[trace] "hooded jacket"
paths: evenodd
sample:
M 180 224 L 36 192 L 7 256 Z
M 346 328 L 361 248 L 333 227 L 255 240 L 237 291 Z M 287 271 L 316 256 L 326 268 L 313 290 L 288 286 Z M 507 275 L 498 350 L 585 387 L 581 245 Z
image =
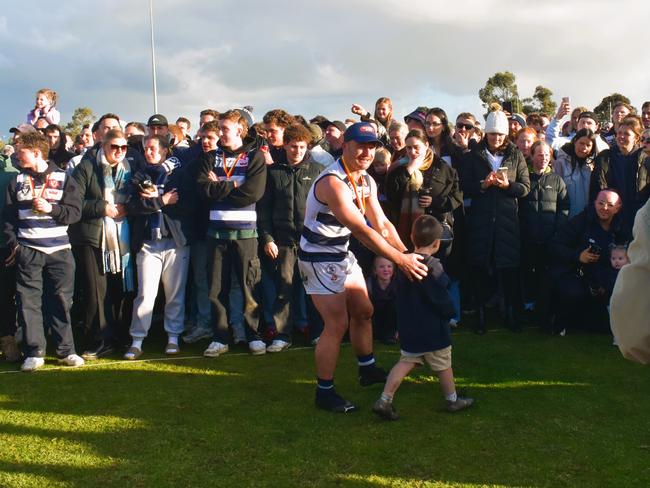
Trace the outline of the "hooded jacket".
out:
M 588 157 L 584 160 L 580 160 L 575 154 L 573 143 L 567 143 L 558 150 L 556 159 L 553 163 L 553 171 L 561 177 L 565 183 L 570 204 L 569 218 L 573 217 L 585 209 L 589 201 L 589 190 L 592 172 L 594 164 L 594 157 Z

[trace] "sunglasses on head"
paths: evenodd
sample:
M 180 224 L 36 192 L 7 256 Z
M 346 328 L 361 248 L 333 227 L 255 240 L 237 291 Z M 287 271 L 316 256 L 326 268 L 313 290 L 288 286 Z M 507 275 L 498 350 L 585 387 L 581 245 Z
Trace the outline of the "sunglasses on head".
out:
M 117 150 L 126 151 L 128 147 L 127 145 L 126 145 L 111 144 L 110 147 L 113 151 L 119 151 Z
M 474 129 L 474 125 L 470 124 L 462 123 L 458 123 L 457 121 L 456 125 L 456 129 L 460 130 L 461 129 L 470 130 Z
M 650 137 L 645 137 L 640 140 L 644 143 L 650 143 Z

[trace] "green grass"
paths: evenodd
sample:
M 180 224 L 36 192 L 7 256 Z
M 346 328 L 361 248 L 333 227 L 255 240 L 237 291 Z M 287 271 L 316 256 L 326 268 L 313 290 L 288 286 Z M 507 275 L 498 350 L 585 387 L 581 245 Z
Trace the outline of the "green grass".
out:
M 520 335 L 496 329 L 481 338 L 463 330 L 454 335 L 454 366 L 459 389 L 477 398 L 474 408 L 452 415 L 445 413 L 436 377 L 422 367 L 400 388 L 394 402 L 402 418 L 397 422 L 379 421 L 369 409 L 381 390 L 379 386 L 362 389 L 356 382 L 356 365 L 350 345 L 344 345 L 337 375 L 337 389 L 363 408 L 353 415 L 336 415 L 316 410 L 313 404 L 314 380 L 313 349 L 297 347 L 279 355 L 254 356 L 230 353 L 217 359 L 187 358 L 161 361 L 162 340 L 146 340 L 144 361 L 129 363 L 106 360 L 78 369 L 61 369 L 49 366 L 33 374 L 15 373 L 16 365 L 0 365 L 0 486 L 144 487 L 189 486 L 433 487 L 446 486 L 563 486 L 650 487 L 650 387 L 647 369 L 624 360 L 605 335 L 547 336 L 532 328 Z M 398 359 L 397 348 L 376 346 L 379 363 L 388 368 Z M 183 347 L 184 356 L 199 356 L 205 344 Z

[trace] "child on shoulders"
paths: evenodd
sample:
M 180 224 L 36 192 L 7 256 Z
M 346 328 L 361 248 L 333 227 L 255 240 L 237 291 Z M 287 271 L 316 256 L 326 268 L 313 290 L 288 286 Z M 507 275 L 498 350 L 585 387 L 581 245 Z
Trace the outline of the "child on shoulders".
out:
M 35 106 L 27 115 L 27 122 L 31 125 L 35 125 L 39 118 L 43 118 L 50 124 L 59 124 L 60 120 L 60 113 L 56 108 L 57 96 L 56 92 L 46 88 L 42 88 L 36 94 Z

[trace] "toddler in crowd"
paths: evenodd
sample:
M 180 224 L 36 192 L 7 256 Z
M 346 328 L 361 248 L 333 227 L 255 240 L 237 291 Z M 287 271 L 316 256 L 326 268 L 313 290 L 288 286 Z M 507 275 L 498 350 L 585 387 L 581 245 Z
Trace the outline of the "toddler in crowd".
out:
M 455 314 L 454 304 L 447 289 L 450 281 L 445 273 L 439 260 L 433 257 L 440 247 L 440 241 L 443 231 L 441 224 L 431 215 L 421 215 L 412 224 L 411 239 L 415 247 L 414 252 L 422 255 L 428 268 L 428 276 L 420 281 L 411 281 L 400 272 L 397 277 L 397 321 L 401 350 L 401 357 L 388 376 L 382 395 L 373 406 L 373 411 L 381 417 L 390 420 L 395 420 L 399 418 L 392 404 L 393 398 L 402 381 L 416 365 L 422 365 L 426 362 L 437 375 L 444 395 L 447 401 L 446 411 L 455 412 L 473 405 L 473 399 L 460 397 L 456 393 L 451 361 L 451 335 L 449 321 Z
M 36 92 L 35 106 L 27 115 L 27 123 L 34 126 L 39 119 L 45 119 L 48 124 L 59 124 L 60 120 L 60 113 L 56 108 L 57 96 L 56 92 L 50 89 L 44 88 Z
M 620 270 L 624 265 L 629 264 L 629 261 L 627 253 L 627 245 L 613 245 L 610 249 L 610 261 L 611 267 L 608 274 L 606 283 L 608 296 L 611 296 L 617 276 Z M 616 337 L 613 333 L 613 345 L 617 346 L 618 342 Z M 610 306 L 608 305 L 608 312 L 610 312 Z
M 381 256 L 375 256 L 373 263 L 372 275 L 367 279 L 367 288 L 374 310 L 372 319 L 374 336 L 382 342 L 386 344 L 396 344 L 396 313 L 395 304 L 396 292 L 395 265 L 387 259 Z

